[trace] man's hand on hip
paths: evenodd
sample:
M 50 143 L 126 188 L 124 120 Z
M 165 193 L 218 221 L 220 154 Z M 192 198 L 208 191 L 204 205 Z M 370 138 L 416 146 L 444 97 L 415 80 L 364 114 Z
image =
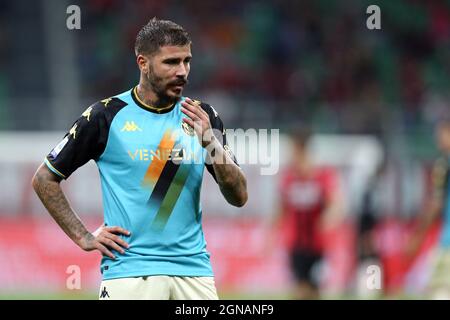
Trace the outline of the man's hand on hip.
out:
M 114 226 L 111 227 L 102 225 L 102 226 L 92 233 L 88 233 L 82 240 L 80 243 L 81 248 L 86 251 L 99 250 L 103 254 L 113 259 L 116 258 L 110 250 L 115 250 L 122 254 L 125 252 L 123 248 L 129 248 L 129 244 L 119 237 L 118 234 L 122 234 L 128 236 L 130 235 L 130 232 L 120 227 Z

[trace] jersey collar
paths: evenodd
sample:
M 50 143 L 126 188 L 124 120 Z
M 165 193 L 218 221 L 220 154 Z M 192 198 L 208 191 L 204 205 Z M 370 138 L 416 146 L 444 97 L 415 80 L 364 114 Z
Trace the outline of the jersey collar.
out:
M 132 98 L 137 105 L 142 108 L 146 110 L 154 113 L 161 114 L 167 113 L 171 111 L 175 108 L 176 103 L 168 107 L 160 108 L 155 107 L 147 104 L 142 101 L 137 94 L 137 86 L 131 90 L 131 94 Z

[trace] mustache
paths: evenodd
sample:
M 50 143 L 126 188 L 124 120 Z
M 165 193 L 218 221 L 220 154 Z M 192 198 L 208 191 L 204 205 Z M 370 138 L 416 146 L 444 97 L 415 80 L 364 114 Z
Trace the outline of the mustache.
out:
M 188 80 L 186 79 L 179 79 L 175 81 L 169 83 L 169 85 L 180 86 L 186 85 L 188 82 Z

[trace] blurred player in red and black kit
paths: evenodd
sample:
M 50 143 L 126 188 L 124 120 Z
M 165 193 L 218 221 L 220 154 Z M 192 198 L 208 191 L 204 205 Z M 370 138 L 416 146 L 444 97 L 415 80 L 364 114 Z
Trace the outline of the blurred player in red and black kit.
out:
M 320 299 L 319 282 L 315 268 L 322 259 L 324 246 L 322 236 L 324 231 L 336 225 L 340 219 L 342 211 L 341 206 L 342 198 L 339 193 L 338 182 L 338 174 L 334 168 L 315 165 L 308 151 L 308 142 L 311 135 L 310 130 L 297 130 L 291 135 L 293 152 L 291 161 L 280 177 L 280 195 L 279 212 L 276 220 L 276 226 L 280 227 L 280 222 L 284 222 L 286 229 L 287 243 L 290 256 L 290 264 L 292 272 L 296 279 L 295 294 L 295 299 Z
M 433 168 L 432 180 L 433 186 L 432 192 L 428 196 L 427 205 L 425 211 L 417 217 L 416 227 L 412 236 L 409 240 L 406 249 L 407 258 L 410 263 L 414 260 L 419 253 L 431 227 L 437 223 L 440 224 L 440 233 L 439 240 L 434 250 L 432 261 L 432 272 L 425 290 L 426 298 L 431 299 L 444 300 L 450 300 L 450 278 L 449 274 L 450 266 L 450 118 L 444 117 L 436 126 L 435 133 L 436 144 L 442 155 L 437 159 Z

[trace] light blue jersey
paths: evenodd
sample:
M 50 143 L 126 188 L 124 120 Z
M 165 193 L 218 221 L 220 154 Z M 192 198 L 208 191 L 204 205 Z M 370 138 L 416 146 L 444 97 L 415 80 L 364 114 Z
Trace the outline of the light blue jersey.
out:
M 206 150 L 202 148 L 193 129 L 181 120 L 187 116 L 180 109 L 183 98 L 173 106 L 164 110 L 155 109 L 139 100 L 134 88 L 117 96 L 103 100 L 89 107 L 75 123 L 58 146 L 50 152 L 45 161 L 48 167 L 54 172 L 65 179 L 79 167 L 91 159 L 95 160 L 99 169 L 102 189 L 105 224 L 109 226 L 119 226 L 130 231 L 130 236 L 120 236 L 131 245 L 123 254 L 113 251 L 116 260 L 103 256 L 101 270 L 104 280 L 117 278 L 156 275 L 199 276 L 213 276 L 210 260 L 202 227 L 202 212 L 200 202 L 200 195 L 206 156 Z M 198 103 L 209 115 L 212 127 L 223 132 L 223 125 L 215 110 L 207 104 Z M 226 138 L 224 132 L 220 138 L 225 146 Z M 215 176 L 211 165 L 207 165 L 208 170 Z

